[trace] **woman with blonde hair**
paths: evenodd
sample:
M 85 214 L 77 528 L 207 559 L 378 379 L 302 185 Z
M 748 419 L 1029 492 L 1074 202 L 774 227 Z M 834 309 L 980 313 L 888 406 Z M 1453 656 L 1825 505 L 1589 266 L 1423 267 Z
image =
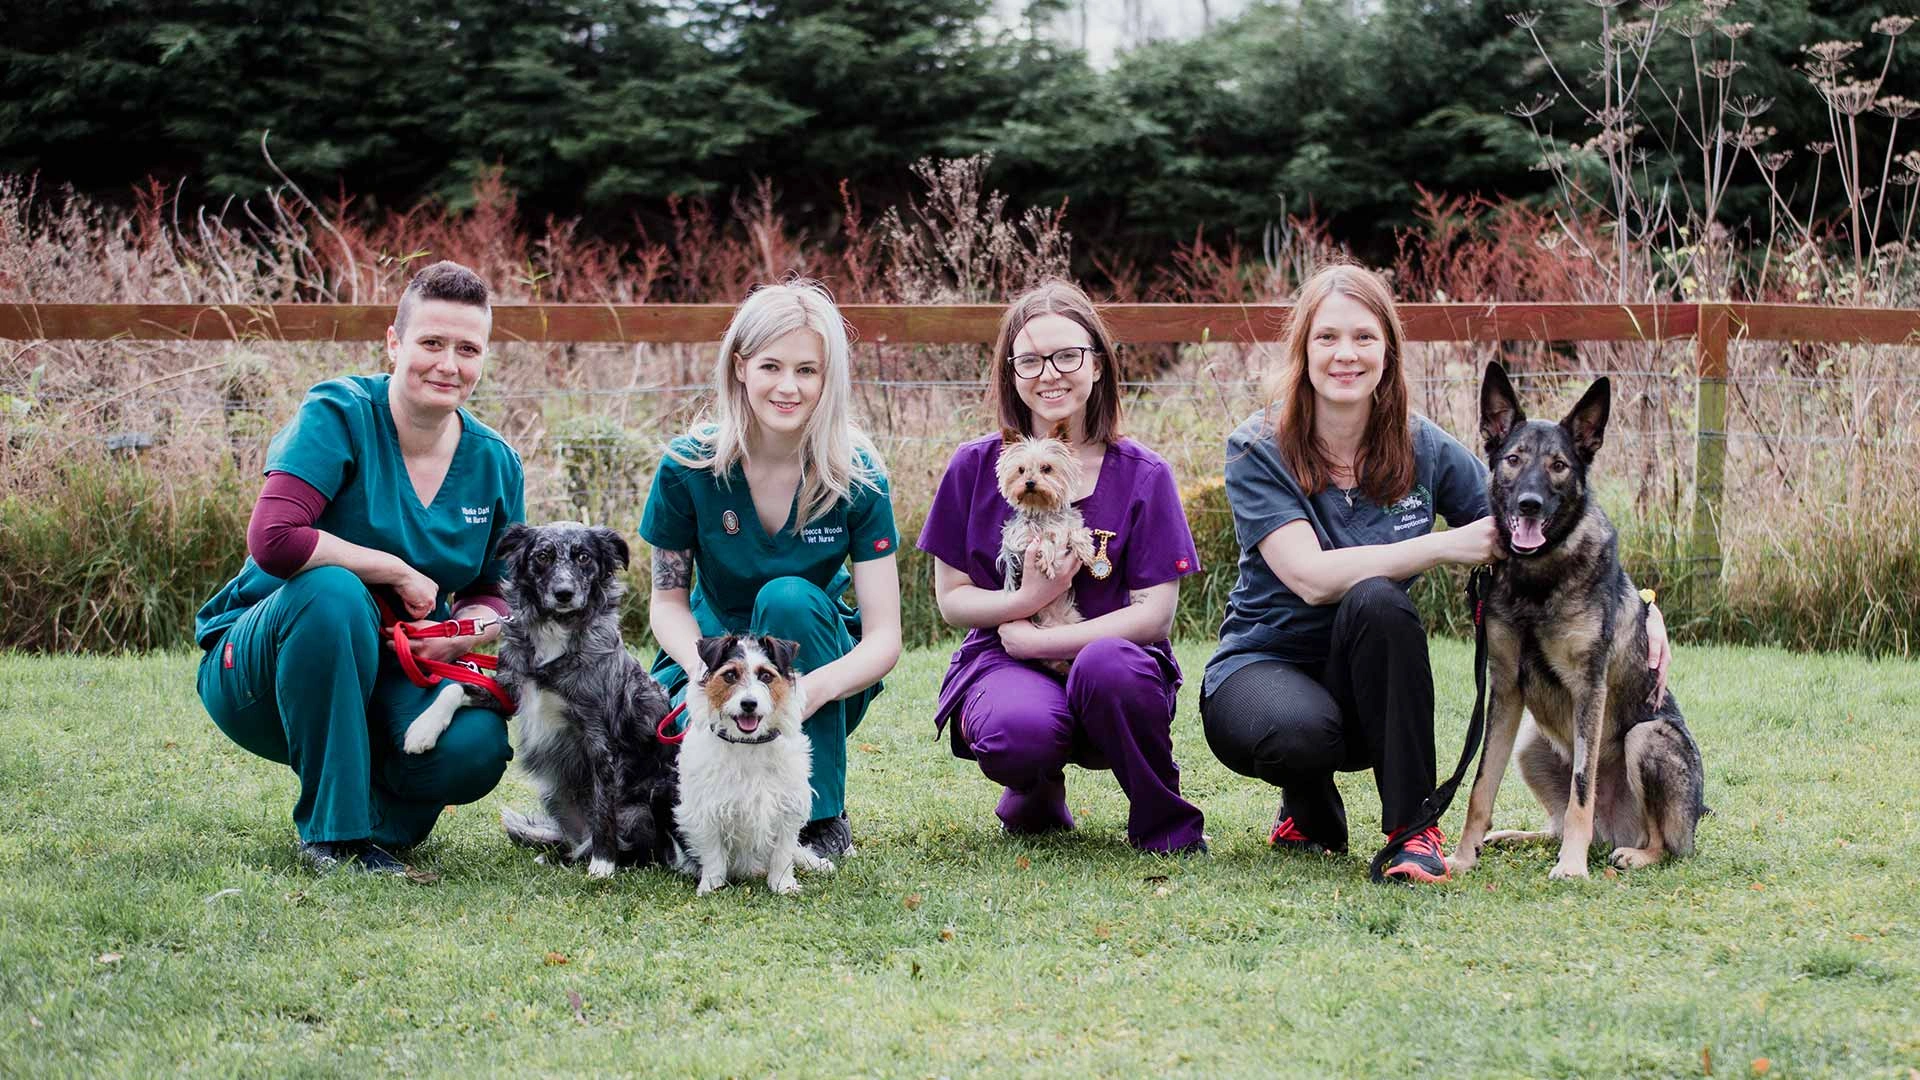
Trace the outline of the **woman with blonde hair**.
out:
M 700 637 L 745 631 L 796 641 L 800 646 L 795 665 L 810 713 L 803 727 L 812 748 L 812 809 L 800 839 L 824 858 L 841 858 L 853 849 L 845 808 L 846 742 L 901 652 L 895 525 L 884 466 L 875 446 L 850 418 L 851 379 L 847 326 L 824 288 L 815 282 L 798 280 L 756 289 L 737 310 L 720 344 L 713 375 L 715 395 L 709 416 L 667 446 L 643 512 L 639 534 L 653 549 L 650 625 L 661 647 L 652 672 L 678 703 L 703 670 L 695 646 Z M 842 600 L 850 581 L 858 607 Z
M 1270 405 L 1243 422 L 1227 440 L 1225 475 L 1241 556 L 1216 652 L 1203 675 L 1200 709 L 1208 744 L 1229 769 L 1280 786 L 1283 796 L 1268 843 L 1282 851 L 1345 851 L 1348 837 L 1345 812 L 1334 772 L 1373 769 L 1389 841 L 1406 841 L 1382 870 L 1390 881 L 1438 882 L 1450 877 L 1438 826 L 1400 837 L 1434 789 L 1433 685 L 1425 631 L 1407 592 L 1420 573 L 1441 565 L 1485 564 L 1506 556 L 1489 511 L 1485 466 L 1465 446 L 1409 407 L 1401 323 L 1384 280 L 1358 265 L 1333 265 L 1316 272 L 1303 286 L 1293 309 L 1284 365 Z M 1665 670 L 1666 635 L 1657 615 L 1649 619 L 1650 664 Z M 1436 515 L 1452 527 L 1434 533 Z

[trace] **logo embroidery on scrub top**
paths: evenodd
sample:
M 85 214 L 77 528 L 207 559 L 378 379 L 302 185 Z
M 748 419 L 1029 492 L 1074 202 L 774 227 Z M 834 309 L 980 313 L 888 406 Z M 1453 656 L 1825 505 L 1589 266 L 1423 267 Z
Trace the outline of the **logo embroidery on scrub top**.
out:
M 1175 563 L 1175 568 L 1177 572 L 1186 573 L 1191 567 L 1191 561 L 1185 558 L 1180 558 Z
M 891 547 L 891 543 L 889 539 L 883 537 L 874 541 L 873 546 L 874 551 L 879 552 L 885 552 Z
M 466 523 L 483 525 L 491 523 L 492 506 L 480 506 L 476 507 L 462 506 L 461 509 Z

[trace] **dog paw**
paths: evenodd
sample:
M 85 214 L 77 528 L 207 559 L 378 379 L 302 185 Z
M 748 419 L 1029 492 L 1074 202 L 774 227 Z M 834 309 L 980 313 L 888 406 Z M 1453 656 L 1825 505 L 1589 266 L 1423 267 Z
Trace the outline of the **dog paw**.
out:
M 432 715 L 417 717 L 409 726 L 404 738 L 404 749 L 407 754 L 419 755 L 429 751 L 435 747 L 445 725 Z
M 1589 877 L 1589 871 L 1585 862 L 1575 863 L 1558 862 L 1549 873 L 1550 880 L 1584 879 Z
M 769 890 L 780 895 L 793 896 L 799 895 L 802 890 L 797 880 L 790 874 L 783 879 L 777 880 L 769 880 L 768 884 Z
M 1622 847 L 1614 850 L 1609 857 L 1609 863 L 1620 869 L 1639 869 L 1659 862 L 1663 854 L 1662 850 L 1647 848 L 1632 848 Z
M 1460 848 L 1445 859 L 1451 873 L 1465 873 L 1474 869 L 1477 865 L 1477 855 Z
M 590 878 L 601 879 L 608 879 L 612 877 L 615 871 L 615 863 L 610 859 L 603 857 L 595 857 L 590 860 L 587 873 Z
M 704 896 L 725 888 L 727 884 L 724 879 L 703 878 L 699 883 L 696 890 L 696 896 Z

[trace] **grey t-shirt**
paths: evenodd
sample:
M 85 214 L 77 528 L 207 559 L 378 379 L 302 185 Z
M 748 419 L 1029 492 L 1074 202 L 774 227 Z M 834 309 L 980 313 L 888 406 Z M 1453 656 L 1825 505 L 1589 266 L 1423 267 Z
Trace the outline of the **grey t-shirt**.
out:
M 1229 597 L 1218 648 L 1203 674 L 1202 694 L 1210 694 L 1240 667 L 1269 658 L 1313 665 L 1327 658 L 1336 605 L 1311 605 L 1284 586 L 1258 551 L 1258 544 L 1276 530 L 1296 520 L 1307 520 L 1324 550 L 1393 543 L 1432 532 L 1436 511 L 1456 528 L 1489 514 L 1485 466 L 1464 446 L 1424 416 L 1411 417 L 1416 479 L 1410 494 L 1384 508 L 1360 494 L 1331 487 L 1308 498 L 1281 457 L 1266 410 L 1244 421 L 1227 439 L 1225 481 L 1240 549 L 1238 580 Z M 1396 583 L 1409 589 L 1415 577 Z

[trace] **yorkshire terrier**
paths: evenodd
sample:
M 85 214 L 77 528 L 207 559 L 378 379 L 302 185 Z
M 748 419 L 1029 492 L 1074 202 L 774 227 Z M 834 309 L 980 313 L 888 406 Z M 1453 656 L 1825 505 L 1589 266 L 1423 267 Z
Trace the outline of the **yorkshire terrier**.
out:
M 1072 556 L 1084 566 L 1091 566 L 1095 557 L 1093 538 L 1071 496 L 1082 475 L 1079 461 L 1068 441 L 1064 422 L 1046 437 L 1028 437 L 1009 429 L 1003 433 L 1003 444 L 995 473 L 999 489 L 1015 512 L 1003 528 L 999 560 L 1005 592 L 1019 589 L 1028 549 L 1038 543 L 1044 573 L 1053 578 L 1064 572 Z M 1070 587 L 1031 618 L 1040 627 L 1064 625 L 1082 621 Z M 1063 675 L 1071 666 L 1070 660 L 1049 660 L 1043 665 Z

